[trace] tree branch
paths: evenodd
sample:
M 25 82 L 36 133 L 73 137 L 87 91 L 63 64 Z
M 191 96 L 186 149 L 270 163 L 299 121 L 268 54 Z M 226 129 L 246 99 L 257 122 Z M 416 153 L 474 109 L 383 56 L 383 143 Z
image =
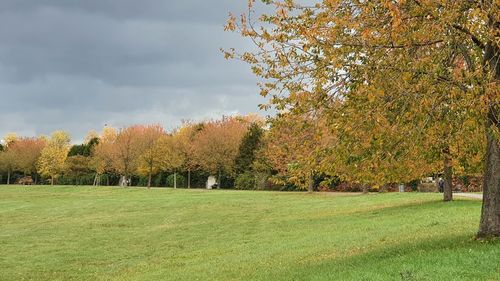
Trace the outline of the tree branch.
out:
M 474 35 L 467 29 L 464 27 L 460 26 L 456 24 L 453 24 L 452 27 L 470 36 L 472 41 L 480 48 L 484 50 L 485 48 L 485 44 L 482 42 Z

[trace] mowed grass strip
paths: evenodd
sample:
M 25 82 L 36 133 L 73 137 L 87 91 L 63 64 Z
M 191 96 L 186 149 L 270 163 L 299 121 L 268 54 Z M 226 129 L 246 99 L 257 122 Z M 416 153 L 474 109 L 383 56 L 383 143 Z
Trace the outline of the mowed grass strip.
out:
M 458 197 L 454 202 L 442 203 L 440 194 L 398 193 L 387 194 L 349 195 L 236 191 L 223 191 L 90 187 L 0 186 L 0 280 L 286 280 L 500 280 L 500 241 L 477 241 L 473 238 L 479 222 L 481 201 Z

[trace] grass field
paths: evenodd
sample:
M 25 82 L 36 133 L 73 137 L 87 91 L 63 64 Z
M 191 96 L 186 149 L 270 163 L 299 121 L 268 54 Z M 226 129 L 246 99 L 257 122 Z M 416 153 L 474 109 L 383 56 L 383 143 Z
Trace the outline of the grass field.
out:
M 231 191 L 102 188 L 80 187 L 30 187 L 0 186 L 0 280 L 281 280 L 500 280 L 500 241 L 475 241 L 473 237 L 478 226 L 481 202 L 465 198 L 449 203 L 440 202 L 440 194 L 422 194 L 416 193 L 396 194 L 348 195 Z

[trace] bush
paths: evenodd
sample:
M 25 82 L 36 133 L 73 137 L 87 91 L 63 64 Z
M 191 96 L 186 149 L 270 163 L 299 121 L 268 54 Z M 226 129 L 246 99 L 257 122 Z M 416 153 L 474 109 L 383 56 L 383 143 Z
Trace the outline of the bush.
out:
M 236 178 L 235 183 L 235 188 L 241 190 L 251 190 L 255 189 L 256 185 L 255 177 L 253 173 L 249 172 L 244 172 L 246 173 L 241 174 Z
M 177 182 L 177 188 L 181 188 L 186 187 L 186 180 L 183 176 L 178 173 L 177 174 L 176 180 Z M 174 187 L 174 174 L 170 174 L 166 179 L 166 186 L 169 187 Z

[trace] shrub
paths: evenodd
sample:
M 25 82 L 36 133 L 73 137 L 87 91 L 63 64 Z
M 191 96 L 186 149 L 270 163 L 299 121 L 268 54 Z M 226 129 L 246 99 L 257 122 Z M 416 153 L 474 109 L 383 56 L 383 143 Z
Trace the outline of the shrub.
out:
M 245 173 L 239 175 L 236 179 L 235 183 L 235 187 L 236 189 L 245 190 L 251 190 L 255 189 L 256 185 L 255 177 L 253 173 L 249 172 L 245 172 Z

